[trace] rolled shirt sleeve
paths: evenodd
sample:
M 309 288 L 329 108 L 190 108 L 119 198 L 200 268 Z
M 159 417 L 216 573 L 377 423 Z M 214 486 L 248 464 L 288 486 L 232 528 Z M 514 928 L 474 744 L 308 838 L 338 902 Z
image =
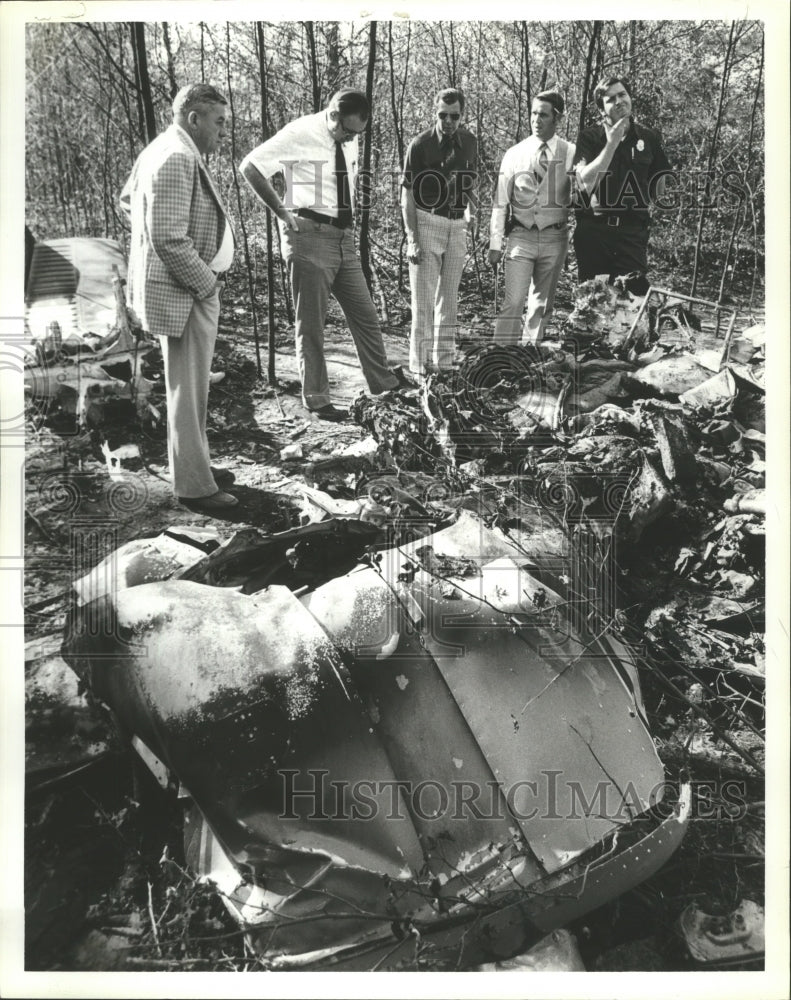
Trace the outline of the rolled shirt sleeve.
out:
M 296 136 L 292 127 L 293 123 L 289 123 L 276 134 L 253 149 L 242 161 L 239 169 L 243 172 L 248 165 L 254 166 L 265 178 L 270 179 L 276 173 L 284 171 L 284 162 L 293 162 Z
M 333 216 L 338 213 L 335 167 L 335 142 L 327 127 L 326 113 L 321 112 L 289 122 L 278 133 L 255 148 L 243 159 L 240 169 L 243 173 L 248 165 L 253 165 L 267 180 L 281 171 L 285 179 L 284 205 L 291 211 L 302 208 Z M 355 191 L 358 163 L 359 141 L 342 143 L 351 192 Z M 352 211 L 356 211 L 353 197 Z

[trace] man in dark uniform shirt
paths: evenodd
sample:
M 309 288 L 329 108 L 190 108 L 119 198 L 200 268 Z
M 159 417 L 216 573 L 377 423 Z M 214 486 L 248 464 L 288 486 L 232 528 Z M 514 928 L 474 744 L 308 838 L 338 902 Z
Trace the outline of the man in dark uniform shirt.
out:
M 637 272 L 637 276 L 626 283 L 629 290 L 640 296 L 649 288 L 647 255 L 650 221 L 649 204 L 661 197 L 670 166 L 663 150 L 659 133 L 638 123 L 631 117 L 632 105 L 629 84 L 621 77 L 611 77 L 599 82 L 594 91 L 594 99 L 603 116 L 602 124 L 583 130 L 577 138 L 574 162 L 580 193 L 574 242 L 580 282 L 605 273 L 610 281 L 617 276 Z
M 477 209 L 477 138 L 459 125 L 464 113 L 464 94 L 458 89 L 445 89 L 436 96 L 435 125 L 412 139 L 406 154 L 402 179 L 402 211 L 408 242 L 412 316 L 409 369 L 415 374 L 425 375 L 430 368 L 440 370 L 452 367 L 455 348 L 458 292 L 466 251 L 466 231 L 474 226 L 474 215 Z

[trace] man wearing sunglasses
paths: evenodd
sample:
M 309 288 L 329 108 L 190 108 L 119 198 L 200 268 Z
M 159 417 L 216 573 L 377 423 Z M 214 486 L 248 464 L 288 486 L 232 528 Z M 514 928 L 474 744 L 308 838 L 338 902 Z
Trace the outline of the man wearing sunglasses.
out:
M 477 208 L 477 138 L 460 126 L 465 106 L 464 94 L 459 89 L 444 89 L 436 95 L 436 120 L 431 127 L 414 138 L 407 149 L 402 177 L 402 210 L 408 243 L 412 319 L 409 368 L 416 376 L 452 367 L 455 350 L 458 292 L 466 251 L 466 231 L 473 230 Z
M 324 420 L 338 422 L 348 418 L 348 412 L 332 405 L 324 349 L 324 328 L 330 293 L 336 298 L 346 317 L 369 391 L 374 395 L 396 387 L 401 381 L 389 368 L 376 309 L 371 299 L 354 244 L 353 223 L 355 204 L 352 196 L 358 164 L 358 136 L 365 130 L 370 111 L 366 96 L 358 90 L 346 89 L 337 92 L 323 111 L 296 119 L 249 153 L 239 167 L 250 187 L 279 220 L 294 301 L 296 349 L 304 407 Z M 286 184 L 282 201 L 268 178 L 282 172 Z

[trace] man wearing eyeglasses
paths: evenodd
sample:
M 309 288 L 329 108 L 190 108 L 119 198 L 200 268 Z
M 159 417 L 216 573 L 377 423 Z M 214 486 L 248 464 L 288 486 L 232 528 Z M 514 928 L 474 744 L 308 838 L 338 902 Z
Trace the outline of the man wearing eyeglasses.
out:
M 402 177 L 402 210 L 408 243 L 412 318 L 409 369 L 421 377 L 431 370 L 451 369 L 455 351 L 458 293 L 466 251 L 466 231 L 473 232 L 477 208 L 477 138 L 461 126 L 465 103 L 464 93 L 457 89 L 444 89 L 437 94 L 435 124 L 412 140 L 406 154 Z
M 239 169 L 258 197 L 278 217 L 295 306 L 295 340 L 304 407 L 320 419 L 337 422 L 348 418 L 348 412 L 332 405 L 324 348 L 324 328 L 330 293 L 335 296 L 346 317 L 369 392 L 375 395 L 396 387 L 401 382 L 389 367 L 376 310 L 369 293 L 353 240 L 354 200 L 352 196 L 358 164 L 358 136 L 365 130 L 370 111 L 365 93 L 345 88 L 334 94 L 325 110 L 296 119 L 249 153 Z M 268 178 L 282 171 L 286 188 L 282 201 Z

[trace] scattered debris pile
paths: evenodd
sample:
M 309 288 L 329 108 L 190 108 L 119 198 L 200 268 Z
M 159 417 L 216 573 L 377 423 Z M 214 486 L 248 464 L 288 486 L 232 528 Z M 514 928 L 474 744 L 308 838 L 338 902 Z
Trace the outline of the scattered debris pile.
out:
M 648 729 L 633 655 L 617 638 L 596 633 L 519 544 L 465 510 L 448 526 L 393 545 L 388 526 L 335 518 L 267 537 L 245 530 L 207 552 L 205 541 L 185 535 L 124 546 L 116 554 L 117 579 L 104 563 L 76 585 L 81 599 L 69 623 L 62 654 L 93 695 L 111 707 L 141 756 L 166 785 L 175 778 L 192 804 L 184 832 L 187 862 L 216 884 L 252 948 L 272 968 L 463 968 L 509 956 L 651 876 L 680 844 L 689 818 L 690 787 L 670 790 Z
M 691 311 L 700 301 L 653 290 L 642 300 L 597 280 L 583 284 L 562 341 L 528 348 L 484 347 L 468 355 L 458 371 L 430 376 L 420 388 L 357 400 L 353 415 L 378 443 L 378 460 L 402 480 L 419 469 L 431 475 L 445 505 L 475 509 L 517 538 L 526 526 L 542 522 L 549 547 L 566 563 L 571 589 L 582 603 L 595 590 L 594 613 L 604 629 L 620 631 L 667 667 L 676 693 L 689 699 L 699 723 L 729 760 L 762 774 L 764 645 L 765 328 L 756 325 L 735 334 L 734 313 L 726 330 Z
M 653 875 L 681 844 L 693 805 L 685 774 L 699 760 L 760 781 L 764 760 L 764 330 L 726 328 L 724 340 L 684 297 L 637 300 L 618 287 L 588 282 L 560 341 L 531 347 L 476 347 L 453 372 L 430 375 L 419 387 L 356 400 L 351 412 L 370 437 L 344 455 L 304 466 L 306 484 L 288 484 L 301 504 L 302 526 L 271 535 L 246 528 L 232 536 L 183 528 L 124 546 L 78 581 L 62 654 L 88 690 L 111 709 L 163 788 L 178 786 L 187 809 L 184 844 L 187 865 L 214 884 L 262 968 L 357 969 L 581 968 L 575 937 L 559 930 Z M 693 962 L 717 966 L 761 956 L 763 922 L 758 900 L 744 900 L 727 919 L 687 906 L 678 925 Z M 637 668 L 667 707 L 648 724 Z M 177 960 L 164 938 L 153 936 L 161 962 Z

